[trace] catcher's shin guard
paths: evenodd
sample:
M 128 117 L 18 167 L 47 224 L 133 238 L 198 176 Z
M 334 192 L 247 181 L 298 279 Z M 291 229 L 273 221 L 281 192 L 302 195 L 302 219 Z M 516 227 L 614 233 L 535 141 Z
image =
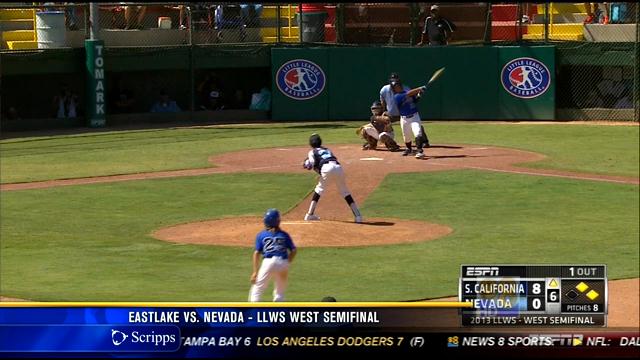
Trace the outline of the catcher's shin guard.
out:
M 423 142 L 424 147 L 430 147 L 430 142 L 429 140 L 426 132 L 423 125 L 421 125 L 421 133 L 423 136 L 424 137 Z
M 370 150 L 375 150 L 377 147 L 377 142 L 379 141 L 365 132 L 363 132 L 362 137 L 367 141 L 368 147 L 367 149 Z M 364 146 L 363 149 L 365 149 Z
M 418 151 L 422 150 L 425 144 L 425 138 L 422 132 L 421 131 L 415 139 L 416 146 L 418 150 Z
M 380 136 L 380 141 L 382 141 L 389 151 L 393 151 L 391 152 L 397 151 L 401 148 L 400 147 L 389 135 L 385 134 L 384 134 Z

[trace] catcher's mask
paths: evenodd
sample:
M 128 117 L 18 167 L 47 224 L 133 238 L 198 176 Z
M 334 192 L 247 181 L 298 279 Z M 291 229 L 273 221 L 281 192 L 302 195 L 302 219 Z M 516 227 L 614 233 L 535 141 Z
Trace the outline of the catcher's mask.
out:
M 309 145 L 314 148 L 317 148 L 322 146 L 322 140 L 319 135 L 314 133 L 314 134 L 311 135 L 309 139 Z
M 372 114 L 377 116 L 382 115 L 383 111 L 384 110 L 380 101 L 374 101 L 372 105 L 371 106 L 371 110 Z
M 280 222 L 280 215 L 279 210 L 271 208 L 273 209 L 268 209 L 264 215 L 263 219 L 264 225 L 268 228 L 275 228 L 279 226 Z

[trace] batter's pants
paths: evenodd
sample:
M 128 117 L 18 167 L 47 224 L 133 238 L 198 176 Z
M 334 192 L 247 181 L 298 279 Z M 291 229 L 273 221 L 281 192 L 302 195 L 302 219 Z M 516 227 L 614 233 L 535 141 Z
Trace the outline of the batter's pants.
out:
M 421 121 L 419 113 L 416 113 L 410 116 L 401 116 L 400 121 L 403 137 L 404 143 L 408 143 L 413 141 L 420 134 L 421 128 Z
M 345 197 L 351 194 L 346 184 L 345 174 L 341 166 L 337 162 L 332 161 L 323 165 L 321 169 L 319 181 L 315 188 L 315 192 L 319 195 L 322 195 L 325 190 L 327 186 L 331 181 L 335 182 L 342 196 Z
M 251 286 L 249 297 L 249 302 L 259 302 L 264 291 L 268 285 L 270 279 L 273 277 L 275 284 L 273 294 L 273 302 L 280 302 L 284 301 L 284 294 L 287 287 L 288 277 L 289 261 L 280 257 L 272 257 L 263 259 L 261 266 L 257 275 L 256 282 Z

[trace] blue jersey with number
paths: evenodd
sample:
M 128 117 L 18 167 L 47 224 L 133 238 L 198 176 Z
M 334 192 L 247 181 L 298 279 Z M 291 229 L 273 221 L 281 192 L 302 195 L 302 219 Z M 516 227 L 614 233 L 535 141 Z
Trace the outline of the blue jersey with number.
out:
M 407 91 L 403 91 L 394 95 L 394 99 L 397 105 L 401 116 L 410 116 L 419 111 L 416 104 L 416 100 L 417 100 L 415 96 L 407 96 Z
M 264 258 L 279 257 L 286 259 L 288 258 L 288 250 L 292 251 L 296 248 L 289 234 L 281 230 L 274 232 L 268 230 L 264 230 L 257 234 L 255 250 L 262 253 Z

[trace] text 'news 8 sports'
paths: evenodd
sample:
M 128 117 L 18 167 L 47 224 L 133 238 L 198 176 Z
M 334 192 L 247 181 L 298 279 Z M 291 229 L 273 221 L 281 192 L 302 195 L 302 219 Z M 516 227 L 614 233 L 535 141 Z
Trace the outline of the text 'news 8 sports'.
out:
M 459 301 L 473 303 L 473 307 L 460 309 L 463 326 L 554 326 L 605 327 L 607 318 L 607 280 L 606 265 L 462 265 L 459 286 Z

